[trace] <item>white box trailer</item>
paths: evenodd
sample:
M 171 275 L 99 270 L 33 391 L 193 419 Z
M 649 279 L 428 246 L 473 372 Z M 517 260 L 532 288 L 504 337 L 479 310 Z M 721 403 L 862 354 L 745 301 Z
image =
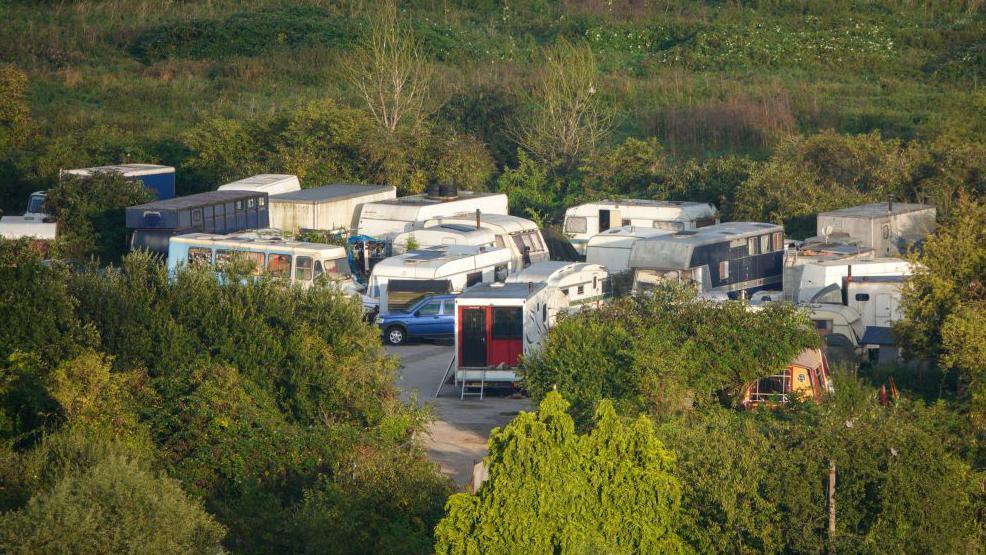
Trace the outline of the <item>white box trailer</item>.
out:
M 817 235 L 822 237 L 843 233 L 860 242 L 861 246 L 873 249 L 878 257 L 897 256 L 905 252 L 913 245 L 934 231 L 936 220 L 936 208 L 930 205 L 887 202 L 869 204 L 820 213 L 817 217 Z
M 412 239 L 418 248 L 457 245 L 494 248 L 497 244 L 497 235 L 489 229 L 477 228 L 473 225 L 448 223 L 401 233 L 394 237 L 391 246 L 393 255 L 403 254 L 408 251 L 407 246 Z
M 299 233 L 304 230 L 349 231 L 356 227 L 361 209 L 368 204 L 396 198 L 396 187 L 387 185 L 333 184 L 324 186 L 275 195 L 269 198 L 271 226 L 292 233 Z
M 420 249 L 384 259 L 375 265 L 368 283 L 367 296 L 379 299 L 380 313 L 386 314 L 393 310 L 405 309 L 425 295 L 460 292 L 476 284 L 505 280 L 511 269 L 511 252 L 507 249 L 487 249 L 465 246 L 450 246 Z
M 580 310 L 585 306 L 598 306 L 612 295 L 612 288 L 607 269 L 599 264 L 559 261 L 544 261 L 532 265 L 508 277 L 506 283 L 542 283 L 558 288 L 568 299 L 572 310 Z
M 589 239 L 585 250 L 586 262 L 604 266 L 613 274 L 630 271 L 630 254 L 634 243 L 638 240 L 673 233 L 672 231 L 650 227 L 628 226 L 616 227 L 594 236 Z
M 906 260 L 894 258 L 876 258 L 867 260 L 830 260 L 803 264 L 801 271 L 801 278 L 793 297 L 795 303 L 812 302 L 843 302 L 842 293 L 844 278 L 851 276 L 857 277 L 866 276 L 910 276 L 913 272 L 913 265 Z
M 357 222 L 358 233 L 379 239 L 391 240 L 398 234 L 413 230 L 425 221 L 445 216 L 452 216 L 462 214 L 474 214 L 477 208 L 485 214 L 507 214 L 507 198 L 505 194 L 497 193 L 459 191 L 454 194 L 446 196 L 426 195 L 422 194 L 365 203 Z
M 550 254 L 546 243 L 537 224 L 531 220 L 507 214 L 489 213 L 480 210 L 477 218 L 477 213 L 443 217 L 425 221 L 421 226 L 426 229 L 435 225 L 446 225 L 451 224 L 488 229 L 494 233 L 497 248 L 509 248 L 513 254 L 514 268 L 519 269 L 534 263 L 550 260 Z
M 680 201 L 665 201 L 637 199 L 607 200 L 583 204 L 566 209 L 564 223 L 564 231 L 579 254 L 585 256 L 588 242 L 592 237 L 616 227 L 631 226 L 666 230 L 674 232 L 699 228 L 719 223 L 718 213 L 715 207 L 708 203 Z
M 236 190 L 262 192 L 266 192 L 270 196 L 298 191 L 301 189 L 299 180 L 297 176 L 288 174 L 259 174 L 219 186 L 217 190 Z
M 470 383 L 479 384 L 493 383 L 512 384 L 517 381 L 516 369 L 521 365 L 522 359 L 535 353 L 545 341 L 549 329 L 555 324 L 558 314 L 568 309 L 568 300 L 558 288 L 541 283 L 494 283 L 477 285 L 457 296 L 455 302 L 455 379 L 465 390 Z

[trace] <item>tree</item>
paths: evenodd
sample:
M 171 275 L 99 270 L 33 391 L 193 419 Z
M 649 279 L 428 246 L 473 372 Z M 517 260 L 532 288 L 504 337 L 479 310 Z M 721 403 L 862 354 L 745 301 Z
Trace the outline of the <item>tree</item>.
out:
M 661 553 L 682 552 L 686 549 L 677 534 L 682 484 L 674 477 L 674 455 L 656 438 L 652 423 L 644 416 L 626 425 L 607 402 L 600 405 L 593 430 L 584 436 L 576 433 L 573 419 L 565 412 L 569 405 L 558 392 L 547 394 L 535 413 L 522 413 L 506 426 L 491 433 L 488 458 L 489 478 L 476 494 L 455 494 L 447 501 L 445 518 L 436 526 L 436 552 L 442 554 L 467 553 L 594 553 L 598 552 Z
M 527 151 L 542 160 L 561 163 L 571 168 L 582 156 L 593 152 L 599 142 L 609 134 L 615 115 L 604 103 L 598 90 L 599 76 L 595 57 L 588 45 L 584 43 L 574 43 L 562 38 L 543 52 L 544 65 L 536 92 L 529 100 L 532 105 L 532 111 L 521 121 L 517 141 Z
M 381 3 L 368 19 L 369 30 L 344 68 L 351 83 L 357 89 L 369 112 L 380 127 L 392 133 L 405 124 L 414 126 L 423 121 L 429 111 L 429 95 L 434 70 L 426 57 L 420 40 L 401 19 L 394 1 L 388 0 Z
M 24 98 L 27 88 L 28 80 L 26 74 L 16 67 L 9 65 L 0 65 L 0 152 L 4 152 L 8 149 L 22 145 L 27 141 L 27 137 L 30 127 L 30 110 Z

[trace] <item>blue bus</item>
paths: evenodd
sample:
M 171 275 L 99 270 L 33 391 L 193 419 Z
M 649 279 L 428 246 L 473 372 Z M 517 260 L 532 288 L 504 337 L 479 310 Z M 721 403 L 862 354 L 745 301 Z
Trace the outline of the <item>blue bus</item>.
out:
M 695 283 L 702 294 L 732 298 L 747 297 L 754 292 L 764 289 L 780 289 L 783 273 L 784 231 L 782 226 L 770 223 L 748 222 L 730 222 L 637 240 L 632 246 L 629 263 L 633 276 L 633 292 L 643 292 L 663 281 Z

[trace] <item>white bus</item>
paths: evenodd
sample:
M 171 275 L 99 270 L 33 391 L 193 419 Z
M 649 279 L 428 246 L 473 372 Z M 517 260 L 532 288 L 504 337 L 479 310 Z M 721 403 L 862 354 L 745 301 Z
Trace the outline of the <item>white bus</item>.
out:
M 591 237 L 615 227 L 631 226 L 676 231 L 689 230 L 719 223 L 718 213 L 715 207 L 708 203 L 677 201 L 665 201 L 634 199 L 625 200 L 609 200 L 587 203 L 567 209 L 564 221 L 564 232 L 571 242 L 576 251 L 585 257 L 587 243 Z

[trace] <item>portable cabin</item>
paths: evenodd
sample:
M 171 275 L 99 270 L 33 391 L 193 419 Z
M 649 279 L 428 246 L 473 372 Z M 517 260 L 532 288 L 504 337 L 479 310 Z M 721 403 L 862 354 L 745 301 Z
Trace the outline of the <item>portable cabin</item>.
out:
M 250 191 L 213 191 L 165 200 L 161 200 L 126 208 L 126 224 L 131 236 L 131 250 L 144 249 L 164 255 L 168 255 L 168 239 L 174 236 L 193 232 L 225 234 L 243 230 L 269 227 L 267 194 Z
M 360 210 L 368 203 L 390 200 L 396 197 L 396 188 L 388 185 L 334 184 L 320 187 L 279 194 L 270 197 L 271 226 L 295 234 L 308 230 L 341 231 L 349 232 L 357 226 Z
M 725 295 L 731 298 L 747 297 L 758 290 L 777 289 L 782 280 L 784 243 L 782 227 L 775 224 L 751 222 L 731 222 L 637 240 L 631 250 L 630 263 L 633 274 L 633 291 L 640 293 L 663 281 L 676 281 L 697 284 L 700 293 L 708 295 Z
M 435 226 L 419 229 L 402 233 L 395 236 L 392 242 L 392 251 L 395 255 L 407 252 L 407 246 L 410 241 L 419 248 L 435 246 L 460 245 L 493 248 L 497 247 L 497 237 L 493 231 L 483 228 L 477 228 L 473 225 L 451 223 L 435 225 Z
M 85 177 L 108 173 L 114 173 L 122 175 L 126 180 L 135 179 L 141 181 L 145 187 L 153 191 L 157 200 L 167 200 L 175 197 L 175 171 L 174 167 L 148 164 L 121 164 L 96 167 L 62 170 L 59 176 L 71 175 Z
M 566 209 L 564 223 L 564 231 L 571 241 L 574 247 L 584 257 L 589 239 L 612 228 L 628 226 L 666 230 L 674 232 L 699 228 L 719 223 L 718 213 L 715 207 L 708 203 L 677 201 L 666 201 L 635 199 L 607 200 L 583 204 Z
M 455 349 L 456 382 L 463 384 L 463 395 L 471 383 L 491 383 L 512 384 L 517 381 L 516 370 L 521 364 L 522 357 L 529 356 L 538 350 L 546 338 L 548 330 L 555 324 L 558 313 L 568 308 L 568 299 L 555 287 L 542 283 L 495 283 L 477 285 L 464 292 L 456 298 Z
M 558 261 L 543 261 L 532 265 L 508 277 L 506 283 L 543 283 L 558 288 L 568 299 L 570 306 L 573 310 L 579 310 L 585 306 L 597 306 L 612 295 L 612 287 L 609 278 L 609 273 L 606 268 L 598 264 Z
M 413 230 L 423 222 L 440 217 L 461 214 L 474 214 L 477 209 L 487 214 L 507 214 L 507 198 L 505 194 L 499 193 L 460 191 L 452 189 L 442 192 L 433 191 L 428 194 L 422 194 L 365 203 L 362 207 L 357 224 L 358 233 L 390 241 L 398 234 Z
M 550 260 L 550 255 L 547 245 L 536 223 L 527 219 L 507 214 L 488 213 L 481 210 L 477 213 L 442 217 L 429 220 L 423 223 L 422 227 L 426 229 L 431 226 L 453 224 L 486 229 L 492 231 L 495 236 L 495 243 L 498 248 L 507 248 L 511 250 L 513 257 L 515 269 L 523 268 L 533 263 Z
M 624 226 L 610 229 L 594 236 L 589 239 L 584 253 L 586 262 L 604 266 L 613 274 L 629 271 L 630 267 L 630 254 L 633 244 L 638 240 L 673 233 L 672 231 L 650 227 L 628 226 Z
M 869 204 L 820 213 L 817 217 L 817 235 L 824 236 L 843 233 L 860 242 L 861 246 L 873 249 L 877 257 L 892 257 L 906 253 L 908 249 L 934 231 L 936 220 L 936 208 L 930 205 L 888 202 Z
M 762 378 L 754 382 L 745 391 L 740 404 L 746 409 L 762 406 L 775 407 L 788 404 L 794 400 L 820 402 L 833 391 L 829 369 L 825 354 L 819 349 L 804 349 L 798 357 L 784 368 L 780 373 Z
M 265 192 L 271 197 L 274 195 L 288 193 L 298 191 L 301 189 L 298 177 L 294 175 L 284 174 L 259 174 L 219 186 L 218 191 L 231 190 Z
M 874 256 L 874 250 L 852 242 L 826 241 L 820 238 L 812 238 L 802 242 L 790 242 L 785 250 L 782 291 L 784 299 L 793 302 L 800 302 L 801 298 L 801 284 L 806 266 L 820 262 L 871 260 Z
M 445 294 L 462 291 L 471 286 L 505 279 L 511 268 L 511 252 L 506 249 L 487 249 L 465 246 L 449 246 L 419 249 L 385 259 L 376 264 L 369 279 L 367 295 L 379 299 L 380 313 L 385 314 L 393 310 L 404 310 L 422 297 L 431 294 Z
M 792 294 L 792 300 L 797 303 L 808 302 L 832 302 L 845 304 L 843 293 L 844 279 L 850 276 L 910 276 L 913 272 L 913 265 L 906 260 L 895 258 L 873 258 L 856 260 L 825 260 L 807 263 L 801 266 L 800 279 Z

